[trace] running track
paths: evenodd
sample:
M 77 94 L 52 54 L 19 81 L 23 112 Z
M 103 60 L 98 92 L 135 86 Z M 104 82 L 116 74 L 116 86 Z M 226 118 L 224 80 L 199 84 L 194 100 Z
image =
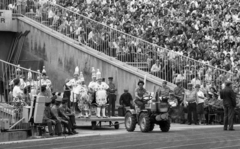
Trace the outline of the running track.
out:
M 173 130 L 167 133 L 163 133 L 156 129 L 150 133 L 142 133 L 138 131 L 131 133 L 127 132 L 123 134 L 112 135 L 100 136 L 82 137 L 78 138 L 71 138 L 55 140 L 38 141 L 36 142 L 20 143 L 0 145 L 0 149 L 240 149 L 240 126 L 235 126 L 236 131 L 223 131 L 222 128 L 207 128 L 195 129 Z

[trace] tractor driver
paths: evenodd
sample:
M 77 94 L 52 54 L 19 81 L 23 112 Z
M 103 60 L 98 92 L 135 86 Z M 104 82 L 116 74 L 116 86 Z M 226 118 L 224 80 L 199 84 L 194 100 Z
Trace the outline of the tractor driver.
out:
M 135 90 L 135 94 L 136 100 L 135 98 L 135 103 L 140 109 L 141 110 L 145 109 L 145 104 L 148 102 L 143 100 L 144 96 L 144 95 L 148 94 L 146 90 L 143 86 L 144 86 L 144 82 L 140 80 L 138 83 L 138 86 Z

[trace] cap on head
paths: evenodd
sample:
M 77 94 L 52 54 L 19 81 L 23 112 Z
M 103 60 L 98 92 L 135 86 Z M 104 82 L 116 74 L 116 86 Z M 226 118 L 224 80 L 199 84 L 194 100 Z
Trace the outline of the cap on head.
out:
M 196 88 L 200 88 L 200 85 L 198 84 L 194 87 Z
M 225 84 L 227 86 L 229 86 L 233 83 L 230 81 L 226 81 Z
M 144 82 L 141 80 L 139 80 L 138 85 L 143 84 L 144 86 Z

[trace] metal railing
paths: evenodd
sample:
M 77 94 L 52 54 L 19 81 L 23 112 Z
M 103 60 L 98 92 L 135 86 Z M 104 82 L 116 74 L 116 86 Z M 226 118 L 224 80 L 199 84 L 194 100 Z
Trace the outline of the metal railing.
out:
M 33 98 L 33 96 L 37 94 L 37 90 L 41 84 L 40 80 L 39 79 L 40 73 L 38 72 L 15 65 L 12 64 L 2 60 L 0 60 L 0 115 L 1 129 L 25 129 L 28 125 L 28 120 L 24 120 L 24 112 L 29 112 L 23 110 L 25 106 L 30 106 Z M 11 125 L 4 125 L 2 124 L 7 124 L 7 123 Z
M 53 4 L 50 2 L 37 5 L 26 4 L 26 7 L 19 7 L 25 9 L 20 11 L 22 15 L 32 19 L 77 41 L 81 44 L 88 46 L 109 56 L 114 57 L 121 61 L 147 72 L 169 82 L 174 83 L 182 81 L 185 88 L 188 83 L 198 84 L 200 81 L 202 85 L 206 84 L 210 88 L 212 85 L 216 90 L 220 89 L 222 84 L 228 79 L 236 79 L 235 74 L 226 71 L 198 61 L 175 52 L 143 40 L 115 29 L 91 19 L 87 17 L 67 9 L 59 5 Z

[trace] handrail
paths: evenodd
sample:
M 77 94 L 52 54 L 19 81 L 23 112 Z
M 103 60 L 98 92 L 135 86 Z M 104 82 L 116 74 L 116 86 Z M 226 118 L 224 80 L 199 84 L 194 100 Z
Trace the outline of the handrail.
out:
M 19 68 L 23 70 L 29 71 L 34 73 L 41 74 L 39 72 L 27 69 L 23 67 L 16 65 L 13 64 L 0 59 L 0 62 L 4 63 L 8 65 L 10 65 L 14 67 Z

